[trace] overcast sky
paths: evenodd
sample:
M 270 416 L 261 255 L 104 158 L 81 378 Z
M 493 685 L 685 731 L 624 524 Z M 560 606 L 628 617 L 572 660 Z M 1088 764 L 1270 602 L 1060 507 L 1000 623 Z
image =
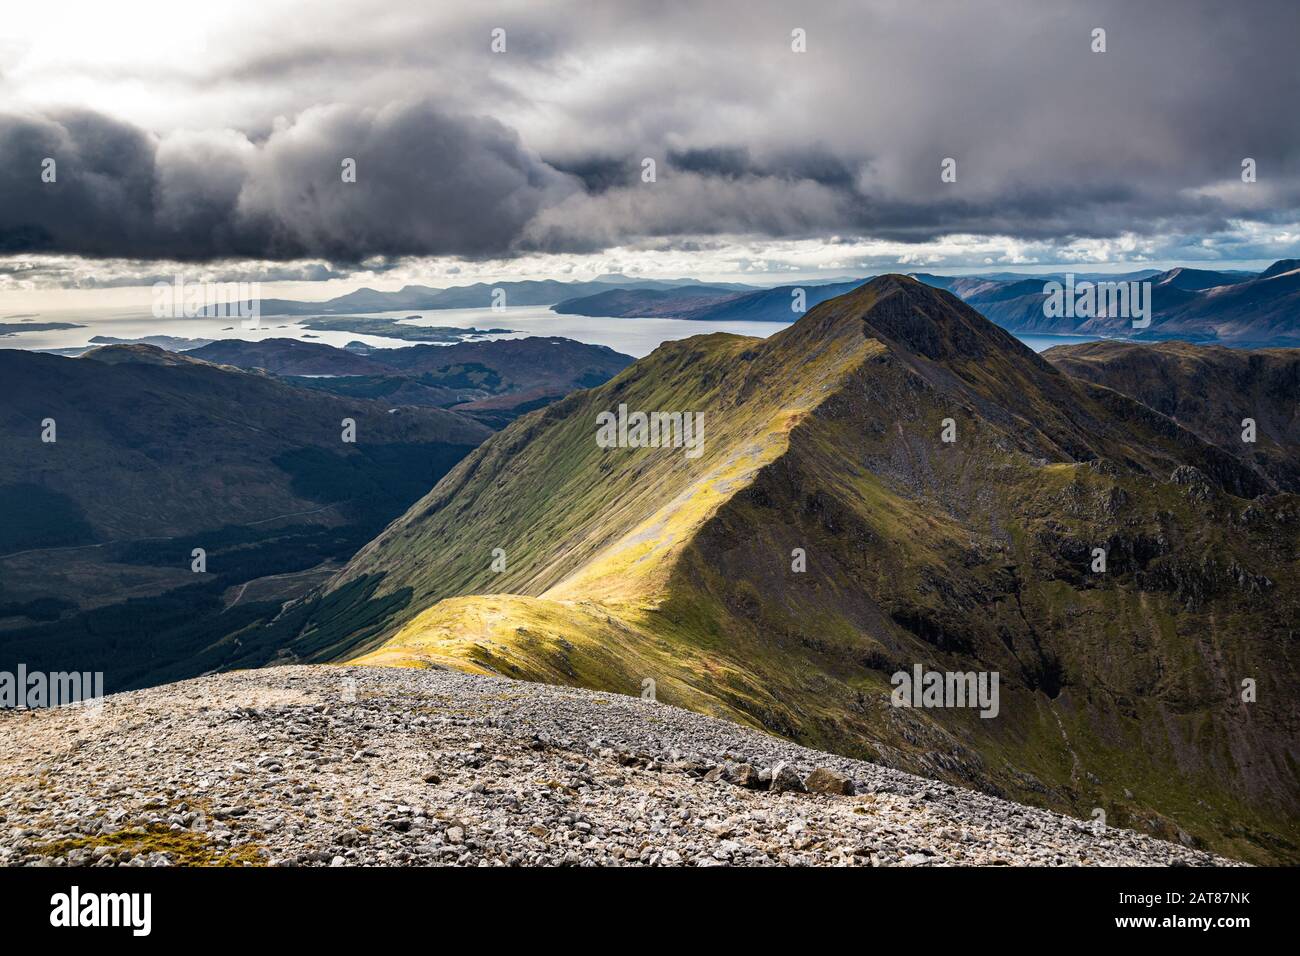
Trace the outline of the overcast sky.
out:
M 280 279 L 321 289 L 467 282 L 479 277 L 580 276 L 610 271 L 764 278 L 955 267 L 1002 268 L 1064 264 L 1270 261 L 1300 254 L 1299 2 L 1160 0 L 1097 2 L 934 0 L 779 3 L 745 0 L 539 3 L 228 0 L 212 4 L 89 0 L 58 5 L 7 4 L 0 22 L 0 289 L 145 284 L 184 268 L 226 278 Z M 956 182 L 940 181 L 943 159 L 956 159 Z M 56 160 L 57 182 L 41 182 L 44 158 Z M 1255 159 L 1257 182 L 1242 183 L 1241 162 Z M 343 159 L 356 159 L 357 182 L 342 182 Z M 656 182 L 642 181 L 643 159 L 656 161 Z M 490 49 L 495 28 L 505 30 L 505 53 Z M 1106 52 L 1092 52 L 1096 27 L 1105 29 Z M 806 53 L 792 50 L 793 30 L 805 31 Z

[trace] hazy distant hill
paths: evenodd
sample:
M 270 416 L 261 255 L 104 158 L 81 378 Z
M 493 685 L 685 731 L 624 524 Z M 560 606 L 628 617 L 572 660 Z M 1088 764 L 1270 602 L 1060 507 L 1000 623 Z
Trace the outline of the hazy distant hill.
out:
M 185 366 L 202 364 L 202 360 L 192 357 L 181 351 L 177 351 L 159 346 L 139 343 L 100 345 L 78 353 L 79 357 L 90 359 L 106 364 L 148 364 L 170 366 Z
M 322 302 L 276 299 L 260 300 L 261 315 L 326 315 L 405 310 L 429 310 L 471 308 L 488 308 L 498 304 L 494 295 L 498 289 L 504 294 L 504 306 L 540 306 L 607 291 L 613 286 L 635 289 L 669 289 L 697 285 L 699 280 L 689 279 L 668 280 L 636 279 L 620 276 L 605 276 L 589 281 L 530 280 L 513 282 L 478 283 L 442 289 L 410 284 L 395 292 L 385 292 L 364 288 Z M 724 287 L 736 291 L 752 288 L 741 284 L 723 283 Z
M 531 338 L 462 343 L 448 346 L 420 345 L 402 348 L 343 349 L 291 339 L 266 339 L 258 342 L 224 341 L 185 353 L 190 357 L 248 368 L 265 369 L 305 387 L 358 397 L 379 399 L 391 405 L 464 406 L 467 413 L 496 427 L 518 414 L 577 389 L 602 384 L 632 362 L 632 358 L 604 347 L 556 337 Z M 488 405 L 476 404 L 492 398 Z
M 236 339 L 225 340 L 188 351 L 186 357 L 248 369 L 259 368 L 280 375 L 362 375 L 383 373 L 388 370 L 385 365 L 354 352 L 324 344 L 284 338 L 271 338 L 258 341 L 247 341 Z
M 1159 274 L 1152 279 L 1154 285 L 1171 286 L 1188 291 L 1199 291 L 1219 286 L 1236 284 L 1253 277 L 1249 274 L 1185 268 L 1176 268 L 1167 272 Z
M 278 639 L 296 659 L 439 665 L 635 694 L 652 677 L 660 700 L 732 718 L 810 744 L 1089 816 L 1102 806 L 1111 821 L 1261 860 L 1300 858 L 1295 770 L 1300 712 L 1290 690 L 1298 679 L 1290 646 L 1300 599 L 1300 498 L 1272 491 L 1268 473 L 1132 398 L 1063 373 L 951 295 L 890 275 L 822 305 L 767 340 L 721 334 L 669 342 L 609 382 L 526 416 L 482 445 L 353 559 L 327 590 L 280 619 Z M 702 411 L 708 423 L 703 455 L 691 460 L 679 449 L 598 447 L 595 417 L 621 404 L 633 409 Z M 890 675 L 919 665 L 939 671 L 999 673 L 1000 715 L 984 720 L 971 708 L 891 708 Z M 1258 681 L 1258 704 L 1240 701 L 1241 678 Z M 1105 571 L 1094 571 L 1097 547 L 1107 555 Z M 940 439 L 949 419 L 956 441 Z
M 692 312 L 737 297 L 734 289 L 712 286 L 692 286 L 667 290 L 647 289 L 615 289 L 562 301 L 551 307 L 555 313 L 616 317 L 688 317 Z
M 1118 274 L 1075 273 L 1075 282 L 1151 282 L 1152 321 L 1149 328 L 1133 328 L 1133 315 L 1082 317 L 1047 314 L 1045 283 L 1065 281 L 1064 274 L 1017 275 L 1009 272 L 967 276 L 940 276 L 916 272 L 913 277 L 930 286 L 951 292 L 998 325 L 1018 334 L 1071 334 L 1153 341 L 1175 338 L 1250 347 L 1300 345 L 1300 263 L 1284 259 L 1261 274 L 1181 268 L 1161 273 L 1150 269 Z M 574 314 L 626 317 L 647 316 L 682 318 L 705 321 L 735 320 L 789 322 L 798 317 L 792 309 L 792 292 L 804 289 L 808 308 L 860 285 L 863 279 L 825 285 L 805 284 L 724 295 L 689 291 L 678 295 L 628 289 L 611 290 L 561 303 L 554 310 Z
M 795 293 L 799 291 L 803 293 L 805 310 L 850 291 L 864 283 L 866 279 L 821 285 L 789 285 L 738 295 L 717 304 L 693 311 L 686 317 L 702 321 L 776 321 L 789 322 L 798 318 L 801 313 L 795 311 L 796 302 Z
M 917 274 L 919 280 L 951 291 L 994 322 L 1018 333 L 1074 334 L 1129 338 L 1148 341 L 1179 339 L 1247 347 L 1300 346 L 1300 262 L 1284 259 L 1258 275 L 1180 268 L 1150 276 L 1152 305 L 1151 324 L 1146 328 L 1133 328 L 1133 316 L 1102 316 L 1085 318 L 1046 314 L 1044 283 L 1063 276 L 1037 276 L 1014 281 L 958 279 Z M 1141 281 L 1139 276 L 1078 276 L 1075 281 Z
M 863 284 L 865 278 L 838 282 L 780 286 L 776 288 L 730 292 L 723 286 L 671 290 L 667 292 L 659 290 L 616 289 L 589 296 L 570 299 L 553 306 L 553 311 L 569 314 L 623 317 L 666 317 L 708 321 L 765 321 L 790 322 L 798 317 L 795 294 L 797 289 L 804 296 L 804 310 Z

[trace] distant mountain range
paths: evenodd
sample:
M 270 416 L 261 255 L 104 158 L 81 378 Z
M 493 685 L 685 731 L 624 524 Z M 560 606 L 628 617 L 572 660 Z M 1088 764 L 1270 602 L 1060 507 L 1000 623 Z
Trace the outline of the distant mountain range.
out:
M 618 275 L 607 275 L 588 281 L 535 280 L 482 283 L 446 288 L 409 285 L 395 292 L 385 292 L 364 288 L 321 302 L 279 299 L 262 299 L 258 306 L 263 316 L 288 315 L 337 315 L 406 310 L 433 310 L 492 307 L 497 304 L 497 289 L 505 295 L 500 304 L 507 306 L 546 306 L 571 298 L 594 295 L 615 288 L 646 290 L 666 290 L 699 285 L 698 280 L 686 278 L 673 280 L 635 279 Z M 732 292 L 748 290 L 754 287 L 733 283 L 712 284 Z
M 1154 340 L 1179 339 L 1248 347 L 1300 345 L 1300 260 L 1281 260 L 1260 274 L 1179 268 L 1164 272 L 1142 270 L 1125 274 L 1084 273 L 1075 275 L 1075 282 L 1150 282 L 1152 307 L 1151 324 L 1146 328 L 1134 328 L 1132 315 L 1081 317 L 1048 314 L 1046 282 L 1066 280 L 1064 274 L 1027 276 L 1008 273 L 951 277 L 916 272 L 914 279 L 951 292 L 997 324 L 1017 334 L 1067 334 Z M 790 322 L 797 318 L 795 294 L 802 291 L 806 309 L 864 283 L 864 279 L 826 285 L 804 284 L 726 294 L 716 288 L 686 290 L 670 295 L 655 290 L 607 289 L 590 296 L 567 299 L 554 306 L 554 311 L 571 314 L 629 317 L 653 316 L 709 321 L 757 321 Z
M 682 317 L 695 310 L 702 309 L 734 298 L 737 294 L 734 289 L 717 286 L 700 285 L 667 289 L 649 289 L 619 288 L 565 300 L 553 305 L 552 310 L 560 314 L 573 314 L 593 316 L 635 317 Z
M 799 304 L 805 310 L 859 286 L 867 280 L 850 280 L 845 282 L 788 286 L 738 292 L 708 286 L 697 289 L 680 289 L 671 291 L 620 289 L 582 298 L 569 299 L 552 306 L 557 313 L 593 316 L 631 317 L 662 317 L 711 321 L 794 321 L 801 313 L 794 308 Z
M 1066 334 L 1153 341 L 1173 339 L 1247 347 L 1300 346 L 1300 260 L 1281 260 L 1261 273 L 1182 268 L 1161 272 L 1149 268 L 1126 273 L 1075 273 L 1074 282 L 1150 282 L 1151 320 L 1149 327 L 1134 327 L 1132 314 L 1078 316 L 1050 312 L 1047 282 L 1065 282 L 1065 273 L 1028 275 L 1005 272 L 953 277 L 914 272 L 918 281 L 953 293 L 1001 327 L 1018 334 Z M 393 293 L 364 288 L 320 303 L 267 298 L 259 303 L 262 315 L 340 317 L 337 321 L 361 323 L 356 313 L 520 306 L 549 306 L 558 314 L 624 318 L 674 318 L 708 321 L 792 322 L 805 310 L 863 284 L 867 279 L 812 281 L 767 288 L 731 283 L 707 283 L 692 279 L 652 280 L 609 275 L 588 281 L 566 282 L 555 280 L 485 283 L 443 289 L 411 285 Z M 440 331 L 451 341 L 464 336 L 464 330 L 424 330 L 404 325 L 397 330 L 414 339 L 438 340 Z M 365 332 L 360 325 L 343 327 Z
M 1154 341 L 1172 339 L 1247 347 L 1300 345 L 1300 260 L 1281 260 L 1258 275 L 1180 268 L 1146 277 L 1136 276 L 1108 277 L 1107 281 L 1150 281 L 1152 306 L 1151 323 L 1147 328 L 1134 328 L 1131 315 L 1082 318 L 1048 315 L 1044 285 L 1049 280 L 1063 281 L 1063 276 L 1032 277 L 1013 281 L 966 277 L 954 278 L 917 274 L 918 280 L 949 290 L 996 323 L 1017 333 L 1072 334 Z
M 1116 345 L 1045 360 L 952 295 L 903 276 L 885 276 L 821 305 L 766 340 L 721 333 L 666 343 L 601 387 L 572 394 L 491 437 L 355 557 L 327 588 L 284 613 L 271 628 L 288 659 L 438 666 L 635 694 L 652 678 L 659 700 L 731 718 L 801 742 L 1089 817 L 1100 806 L 1109 821 L 1255 860 L 1300 859 L 1295 769 L 1300 710 L 1295 700 L 1294 621 L 1300 606 L 1300 498 L 1278 458 L 1300 452 L 1276 389 L 1296 373 L 1289 353 L 1258 363 L 1223 349 L 1160 347 L 1167 387 L 1186 397 L 1208 387 L 1208 402 L 1181 401 L 1173 418 L 1116 389 L 1143 385 Z M 602 447 L 595 439 L 600 414 L 618 408 L 700 412 L 708 427 L 698 459 L 675 448 Z M 996 720 L 962 707 L 890 707 L 892 674 L 925 671 L 999 673 L 1002 699 Z M 1234 448 L 1231 428 L 1252 412 L 1261 420 L 1261 453 Z M 1077 378 L 1062 369 L 1089 360 L 1102 370 Z M 1240 700 L 1244 677 L 1257 683 L 1258 704 Z M 1239 400 L 1223 405 L 1218 383 L 1233 381 Z

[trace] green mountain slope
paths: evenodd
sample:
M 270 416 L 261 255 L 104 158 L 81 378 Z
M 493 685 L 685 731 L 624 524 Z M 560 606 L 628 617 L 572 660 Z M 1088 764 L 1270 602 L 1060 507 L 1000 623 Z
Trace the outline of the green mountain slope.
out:
M 525 417 L 485 443 L 348 564 L 324 595 L 300 607 L 289 651 L 306 660 L 341 657 L 412 666 L 438 664 L 635 693 L 653 679 L 659 699 L 726 716 L 815 745 L 1088 816 L 1100 806 L 1112 824 L 1136 826 L 1256 860 L 1297 858 L 1293 620 L 1296 609 L 1300 501 L 1274 492 L 1261 472 L 1137 401 L 1059 371 L 952 296 L 903 277 L 886 276 L 813 309 L 796 324 L 764 341 L 718 334 L 667 344 L 608 383 Z M 918 665 L 938 671 L 996 671 L 1000 676 L 1001 708 L 992 720 L 966 708 L 897 708 L 890 705 L 890 676 Z M 599 448 L 595 417 L 622 404 L 636 411 L 702 411 L 707 426 L 703 454 L 693 460 L 674 448 Z M 1257 682 L 1258 702 L 1241 702 L 1241 680 Z M 1095 547 L 1106 551 L 1106 571 L 1092 571 Z

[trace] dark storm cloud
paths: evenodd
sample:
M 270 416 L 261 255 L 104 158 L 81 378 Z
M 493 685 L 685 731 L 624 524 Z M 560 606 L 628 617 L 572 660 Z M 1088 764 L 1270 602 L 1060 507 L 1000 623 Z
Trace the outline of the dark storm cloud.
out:
M 58 120 L 40 117 L 0 117 L 0 252 L 69 251 L 69 240 L 80 235 L 84 250 L 92 255 L 108 254 L 117 245 L 135 246 L 150 231 L 148 214 L 153 187 L 154 142 L 145 133 L 96 114 L 78 111 L 65 113 Z M 56 183 L 42 182 L 46 158 L 57 158 L 52 172 Z
M 727 179 L 754 178 L 773 178 L 794 181 L 803 180 L 840 189 L 851 189 L 855 178 L 852 166 L 819 145 L 810 145 L 757 159 L 748 148 L 738 146 L 668 150 L 667 157 L 670 167 L 677 171 Z
M 448 115 L 426 102 L 363 110 L 340 106 L 311 109 L 277 129 L 260 145 L 229 131 L 178 133 L 160 140 L 105 116 L 82 112 L 37 118 L 0 117 L 0 245 L 4 251 L 191 260 L 237 257 L 288 259 L 322 256 L 339 262 L 358 262 L 368 257 L 437 254 L 483 256 L 504 254 L 538 211 L 580 188 L 573 179 L 547 166 L 522 146 L 517 135 L 491 118 Z M 55 159 L 55 182 L 42 181 L 43 160 Z M 356 182 L 343 181 L 343 160 L 356 161 Z
M 338 262 L 408 255 L 508 256 L 529 251 L 592 252 L 623 244 L 681 248 L 705 236 L 742 235 L 785 239 L 853 235 L 912 243 L 962 233 L 1059 242 L 1133 234 L 1195 236 L 1234 230 L 1239 222 L 1289 224 L 1300 218 L 1300 73 L 1294 66 L 1300 3 L 1262 0 L 1230 6 L 1208 0 L 1068 3 L 1040 0 L 826 3 L 801 7 L 764 0 L 709 3 L 664 2 L 440 5 L 408 10 L 389 22 L 369 0 L 341 0 L 300 38 L 269 31 L 230 51 L 203 81 L 242 95 L 260 83 L 277 105 L 231 129 L 204 129 L 200 117 L 160 136 L 90 112 L 0 118 L 0 250 L 190 259 L 319 257 Z M 487 50 L 490 29 L 507 29 L 510 52 L 496 57 Z M 57 187 L 38 180 L 43 155 L 60 161 Z M 341 158 L 357 159 L 358 183 L 340 183 Z M 1259 182 L 1240 183 L 1242 158 L 1258 161 Z M 957 183 L 939 181 L 944 157 L 957 160 Z M 790 32 L 806 30 L 807 53 L 791 51 Z M 1090 49 L 1096 26 L 1107 30 L 1105 54 Z M 655 182 L 641 180 L 645 157 L 658 163 Z
M 587 193 L 598 194 L 613 188 L 629 186 L 636 180 L 640 172 L 640 167 L 633 157 L 615 157 L 594 155 L 573 159 L 552 159 L 549 164 L 559 171 L 577 178 Z
M 336 258 L 412 254 L 498 255 L 507 250 L 527 222 L 543 207 L 575 191 L 578 186 L 524 149 L 517 135 L 490 117 L 448 116 L 427 103 L 359 112 L 343 108 L 313 109 L 270 139 L 253 157 L 251 175 L 240 196 L 241 211 L 260 226 L 265 245 L 276 259 L 306 252 Z M 340 164 L 343 158 L 356 159 L 357 183 L 341 183 Z

